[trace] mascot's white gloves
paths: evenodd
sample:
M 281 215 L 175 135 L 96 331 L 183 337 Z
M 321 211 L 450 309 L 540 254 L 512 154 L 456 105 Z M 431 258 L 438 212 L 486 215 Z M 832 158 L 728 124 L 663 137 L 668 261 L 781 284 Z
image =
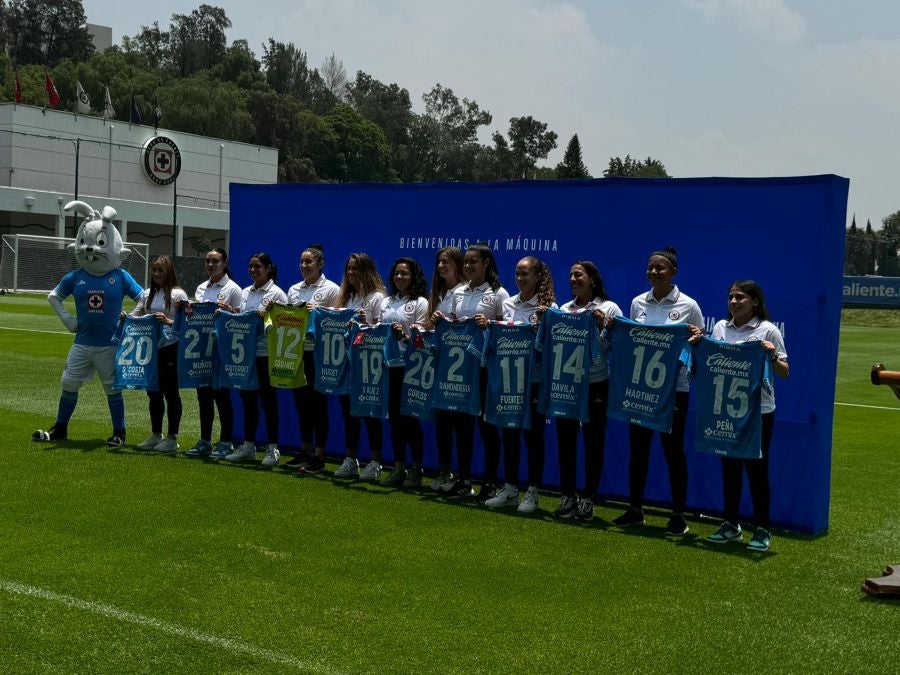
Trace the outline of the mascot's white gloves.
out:
M 70 314 L 64 305 L 62 298 L 53 291 L 48 296 L 48 302 L 57 314 L 64 325 L 71 333 L 76 333 L 78 328 L 78 319 Z

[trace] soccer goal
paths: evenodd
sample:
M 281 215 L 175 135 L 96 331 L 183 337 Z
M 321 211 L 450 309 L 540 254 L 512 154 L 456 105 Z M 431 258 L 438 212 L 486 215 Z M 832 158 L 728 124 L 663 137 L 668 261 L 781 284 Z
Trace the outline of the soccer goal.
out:
M 20 234 L 4 234 L 2 238 L 2 258 L 0 258 L 0 287 L 15 292 L 48 292 L 54 288 L 66 273 L 78 267 L 75 257 L 68 249 L 68 245 L 75 242 L 75 238 L 67 238 Z M 130 249 L 131 253 L 120 266 L 125 269 L 146 288 L 149 278 L 149 244 L 143 243 L 125 242 L 124 246 Z

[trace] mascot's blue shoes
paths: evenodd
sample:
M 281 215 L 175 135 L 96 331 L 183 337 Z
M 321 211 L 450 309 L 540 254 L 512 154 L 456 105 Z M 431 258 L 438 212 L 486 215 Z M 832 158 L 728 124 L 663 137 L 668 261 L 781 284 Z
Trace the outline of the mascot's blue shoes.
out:
M 125 444 L 125 440 L 126 434 L 125 429 L 114 429 L 112 434 L 106 441 L 106 447 L 123 447 Z
M 32 441 L 43 442 L 58 441 L 67 439 L 67 426 L 62 424 L 54 424 L 48 431 L 40 430 L 36 430 L 32 435 Z

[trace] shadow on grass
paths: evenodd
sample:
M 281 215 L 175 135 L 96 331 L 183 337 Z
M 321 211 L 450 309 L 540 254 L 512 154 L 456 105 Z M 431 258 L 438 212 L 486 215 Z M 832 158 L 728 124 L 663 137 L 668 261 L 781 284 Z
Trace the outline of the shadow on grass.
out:
M 102 450 L 120 450 L 123 448 L 108 448 L 105 444 L 105 440 L 101 439 L 90 439 L 74 440 L 70 438 L 59 442 L 32 442 L 32 447 L 45 452 L 52 451 L 58 451 L 75 450 L 81 452 L 88 452 Z

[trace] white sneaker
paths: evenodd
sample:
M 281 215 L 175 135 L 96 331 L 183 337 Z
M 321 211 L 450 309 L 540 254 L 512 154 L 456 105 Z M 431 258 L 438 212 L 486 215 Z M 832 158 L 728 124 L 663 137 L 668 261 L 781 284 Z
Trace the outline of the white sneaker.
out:
M 260 464 L 264 467 L 271 467 L 278 464 L 280 456 L 280 450 L 273 444 L 269 444 L 264 458 Z
M 224 458 L 226 461 L 237 462 L 256 460 L 256 448 L 254 443 L 248 441 L 235 450 Z
M 357 459 L 349 457 L 345 457 L 340 467 L 335 471 L 333 475 L 338 478 L 350 478 L 359 476 L 359 463 Z
M 539 502 L 539 496 L 538 489 L 534 486 L 529 486 L 523 499 L 516 510 L 520 513 L 532 513 L 537 510 Z
M 159 442 L 153 449 L 155 452 L 166 453 L 170 453 L 178 451 L 180 447 L 175 438 L 170 437 L 166 437 Z
M 382 466 L 376 461 L 373 460 L 368 463 L 360 474 L 360 479 L 374 481 L 379 479 Z
M 157 445 L 161 443 L 163 439 L 161 434 L 154 434 L 149 437 L 143 442 L 136 446 L 137 449 L 146 450 L 153 450 Z
M 512 506 L 518 506 L 519 502 L 518 495 L 518 489 L 513 485 L 506 483 L 501 490 L 498 491 L 495 496 L 488 499 L 483 503 L 489 507 L 494 508 Z

